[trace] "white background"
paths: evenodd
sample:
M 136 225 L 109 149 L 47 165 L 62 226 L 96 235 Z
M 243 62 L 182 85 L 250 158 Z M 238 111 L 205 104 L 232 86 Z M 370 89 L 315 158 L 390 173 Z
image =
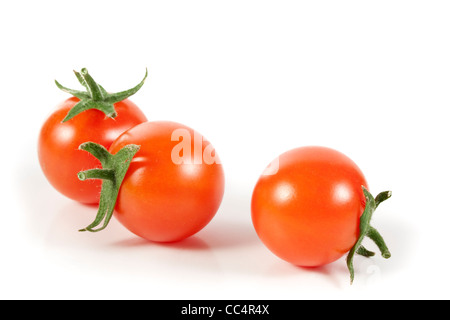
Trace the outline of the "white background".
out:
M 4 1 L 0 3 L 1 166 L 0 299 L 348 299 L 448 299 L 450 257 L 448 253 L 450 150 L 449 136 L 450 80 L 450 3 L 446 1 L 210 1 Z M 36 144 L 40 126 L 54 107 L 69 96 L 55 88 L 54 79 L 69 87 L 80 88 L 71 70 L 87 67 L 92 75 L 109 91 L 119 91 L 138 84 L 148 66 L 149 77 L 143 88 L 132 99 L 153 120 L 171 120 L 183 123 L 202 133 L 213 143 L 223 162 L 226 175 L 226 191 L 221 208 L 211 223 L 194 237 L 177 244 L 155 244 L 138 239 L 114 220 L 106 231 L 94 234 L 76 232 L 91 222 L 97 208 L 84 206 L 67 199 L 52 189 L 41 172 L 37 159 Z M 393 197 L 379 208 L 372 223 L 384 236 L 392 253 L 392 259 L 355 257 L 356 279 L 351 287 L 344 259 L 318 269 L 303 269 L 285 263 L 266 249 L 256 235 L 250 220 L 250 200 L 253 187 L 265 166 L 282 152 L 304 145 L 323 145 L 340 150 L 354 160 L 364 172 L 373 192 L 393 190 Z

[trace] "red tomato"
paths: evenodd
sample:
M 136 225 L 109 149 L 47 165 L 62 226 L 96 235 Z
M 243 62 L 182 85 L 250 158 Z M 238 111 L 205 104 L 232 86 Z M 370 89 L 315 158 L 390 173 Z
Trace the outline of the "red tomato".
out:
M 110 147 L 110 153 L 115 154 L 126 145 L 132 144 L 139 145 L 140 149 L 132 159 L 119 191 L 114 214 L 119 221 L 132 232 L 141 237 L 155 242 L 170 242 L 182 240 L 196 233 L 209 223 L 216 213 L 221 203 L 224 192 L 224 172 L 217 155 L 209 142 L 192 129 L 181 124 L 170 122 L 159 121 L 140 124 L 122 134 Z
M 354 162 L 342 153 L 328 148 L 320 147 L 302 147 L 284 153 L 278 159 L 278 171 L 274 174 L 261 176 L 254 189 L 252 199 L 252 220 L 256 231 L 261 240 L 275 255 L 295 265 L 311 267 L 324 265 L 339 259 L 353 247 L 358 239 L 360 218 L 365 208 L 365 197 L 361 187 L 367 185 L 364 175 Z
M 98 203 L 101 189 L 101 181 L 96 180 L 80 181 L 77 176 L 78 172 L 91 168 L 100 167 L 100 162 L 90 154 L 78 149 L 80 144 L 87 141 L 92 141 L 100 144 L 108 148 L 119 135 L 128 129 L 148 120 L 142 112 L 133 102 L 127 99 L 114 104 L 117 115 L 114 119 L 106 117 L 104 113 L 95 109 L 86 110 L 66 122 L 62 123 L 69 111 L 80 99 L 73 97 L 63 101 L 44 123 L 40 132 L 38 143 L 38 154 L 41 167 L 46 177 L 53 187 L 64 195 L 74 200 L 84 203 Z

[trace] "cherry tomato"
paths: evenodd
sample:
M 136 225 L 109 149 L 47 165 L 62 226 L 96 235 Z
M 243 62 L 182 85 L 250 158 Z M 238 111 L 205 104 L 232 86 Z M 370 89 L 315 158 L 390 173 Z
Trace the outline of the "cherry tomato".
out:
M 367 188 L 367 182 L 362 172 L 352 160 L 343 154 L 335 150 L 323 147 L 310 146 L 293 149 L 279 156 L 272 171 L 278 171 L 273 174 L 262 175 L 254 188 L 251 206 L 253 223 L 256 231 L 262 242 L 278 257 L 295 265 L 309 267 L 321 266 L 332 262 L 340 258 L 354 246 L 358 239 L 360 232 L 360 218 L 364 211 L 366 202 L 362 187 Z
M 102 191 L 103 196 L 99 207 L 99 211 L 95 222 L 81 231 L 98 231 L 105 228 L 114 210 L 114 216 L 128 229 L 135 234 L 147 240 L 158 242 L 172 242 L 182 240 L 196 233 L 206 226 L 215 215 L 221 203 L 224 192 L 224 172 L 217 154 L 212 146 L 202 135 L 185 125 L 164 121 L 154 121 L 138 125 L 121 134 L 112 144 L 108 152 L 103 151 L 94 145 L 93 153 L 104 159 L 105 166 L 102 170 L 90 170 L 80 173 L 80 179 L 92 178 L 105 179 Z M 118 158 L 120 153 L 127 154 L 126 149 L 130 146 L 135 147 L 133 155 L 129 158 Z M 94 229 L 106 215 L 103 227 Z M 90 142 L 80 147 L 88 152 L 87 146 L 93 147 Z M 104 168 L 109 164 L 113 165 L 109 168 Z M 120 184 L 119 176 L 123 179 Z
M 66 100 L 59 105 L 44 123 L 41 129 L 38 141 L 38 158 L 44 174 L 52 186 L 61 193 L 71 199 L 84 203 L 98 203 L 100 198 L 101 182 L 92 180 L 86 183 L 79 181 L 77 173 L 86 169 L 100 166 L 100 162 L 89 154 L 77 149 L 80 144 L 87 141 L 96 142 L 108 148 L 115 139 L 126 130 L 140 123 L 147 121 L 146 117 L 136 105 L 127 98 L 137 92 L 142 86 L 148 74 L 147 69 L 143 79 L 139 84 L 130 89 L 115 93 L 109 93 L 92 78 L 92 77 L 84 67 L 81 72 L 73 71 L 76 77 L 86 91 L 81 91 L 67 88 L 55 81 L 56 87 L 65 92 L 69 93 L 74 96 Z
M 68 113 L 80 100 L 76 96 L 63 101 L 43 124 L 38 141 L 38 155 L 40 164 L 45 176 L 54 188 L 67 197 L 83 203 L 98 203 L 101 189 L 101 181 L 93 180 L 83 182 L 78 179 L 77 173 L 83 170 L 100 166 L 100 162 L 90 154 L 78 149 L 80 144 L 87 141 L 92 141 L 100 144 L 108 148 L 119 135 L 128 129 L 148 120 L 142 112 L 131 100 L 127 99 L 113 104 L 118 115 L 114 118 L 107 118 L 103 112 L 96 109 L 86 110 L 66 122 L 62 122 Z

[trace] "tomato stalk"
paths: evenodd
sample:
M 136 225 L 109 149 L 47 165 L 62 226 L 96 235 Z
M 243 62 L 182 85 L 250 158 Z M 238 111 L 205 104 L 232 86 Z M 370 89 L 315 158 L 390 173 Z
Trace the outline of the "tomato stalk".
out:
M 65 122 L 82 112 L 91 109 L 97 109 L 103 112 L 107 117 L 114 118 L 117 116 L 117 112 L 115 111 L 114 104 L 127 98 L 136 93 L 143 85 L 148 73 L 147 68 L 143 80 L 137 85 L 131 89 L 115 93 L 109 93 L 99 84 L 91 76 L 86 68 L 82 68 L 80 72 L 74 71 L 75 75 L 82 86 L 86 88 L 86 91 L 81 91 L 67 88 L 63 86 L 56 80 L 55 81 L 56 86 L 63 91 L 71 94 L 81 100 L 68 112 L 68 113 L 62 122 Z
M 78 177 L 81 181 L 88 179 L 103 179 L 98 211 L 95 220 L 88 226 L 78 231 L 85 231 L 96 232 L 105 229 L 109 222 L 113 214 L 119 190 L 132 159 L 139 150 L 140 146 L 132 144 L 123 147 L 120 151 L 113 155 L 105 148 L 99 144 L 91 142 L 87 142 L 80 145 L 79 149 L 89 152 L 101 162 L 102 169 L 92 169 L 79 172 Z M 96 228 L 103 222 L 103 226 Z
M 377 246 L 381 252 L 382 257 L 387 259 L 391 257 L 391 254 L 379 232 L 373 227 L 370 224 L 373 215 L 379 204 L 391 197 L 392 193 L 391 191 L 380 192 L 375 199 L 368 190 L 363 185 L 362 187 L 366 202 L 365 209 L 360 219 L 360 234 L 358 240 L 350 251 L 347 257 L 347 264 L 350 274 L 351 283 L 353 283 L 354 277 L 354 273 L 353 260 L 355 253 L 367 257 L 375 256 L 375 253 L 366 249 L 362 244 L 362 243 L 366 236 L 370 238 Z

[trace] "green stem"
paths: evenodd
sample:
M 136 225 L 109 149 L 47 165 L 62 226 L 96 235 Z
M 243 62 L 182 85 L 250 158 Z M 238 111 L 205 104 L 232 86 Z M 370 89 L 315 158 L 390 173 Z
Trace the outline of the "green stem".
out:
M 368 257 L 375 254 L 362 246 L 362 242 L 366 236 L 373 240 L 380 250 L 384 259 L 390 258 L 391 255 L 382 237 L 377 230 L 370 225 L 373 214 L 380 203 L 390 198 L 392 195 L 392 191 L 387 191 L 380 193 L 375 199 L 371 194 L 363 185 L 362 187 L 366 202 L 366 207 L 360 219 L 360 234 L 358 240 L 350 251 L 347 257 L 347 266 L 350 273 L 350 277 L 351 283 L 353 283 L 354 277 L 354 271 L 353 260 L 355 253 Z
M 59 89 L 72 95 L 80 99 L 78 103 L 72 107 L 62 122 L 65 122 L 71 119 L 80 113 L 90 109 L 96 109 L 102 111 L 108 118 L 114 118 L 118 115 L 113 105 L 127 98 L 136 93 L 143 85 L 148 75 L 147 69 L 144 77 L 140 83 L 131 89 L 115 93 L 109 93 L 99 84 L 91 76 L 86 68 L 82 68 L 80 72 L 74 71 L 75 75 L 80 83 L 86 90 L 86 91 L 73 90 L 63 86 L 57 81 L 55 79 L 55 84 Z
M 366 249 L 365 247 L 361 245 L 356 251 L 357 254 L 367 257 L 370 257 L 375 255 L 375 253 Z
M 103 167 L 105 167 L 109 165 L 108 161 L 110 161 L 111 157 L 111 155 L 106 148 L 99 144 L 91 142 L 85 142 L 79 146 L 79 149 L 82 150 L 86 151 L 90 153 L 100 161 Z
M 133 158 L 138 151 L 140 147 L 132 144 L 125 146 L 114 155 L 110 153 L 101 145 L 91 142 L 87 142 L 80 145 L 79 149 L 89 152 L 100 161 L 102 165 L 102 169 L 92 169 L 79 172 L 78 176 L 80 180 L 93 179 L 102 179 L 102 186 L 98 211 L 95 220 L 85 228 L 78 230 L 83 231 L 97 232 L 106 228 L 109 222 L 112 217 L 120 188 L 126 173 Z M 102 226 L 98 227 L 102 222 Z
M 87 179 L 100 179 L 114 181 L 115 179 L 115 174 L 113 170 L 107 169 L 91 169 L 89 170 L 83 171 L 78 173 L 78 178 L 82 181 L 86 180 Z
M 87 90 L 89 94 L 92 98 L 92 100 L 96 101 L 100 101 L 104 100 L 104 98 L 101 91 L 99 87 L 92 77 L 88 72 L 87 68 L 83 68 L 80 73 L 86 85 Z
M 376 244 L 379 249 L 381 253 L 383 258 L 387 258 L 386 259 L 391 257 L 391 254 L 384 240 L 377 230 L 375 228 L 371 227 L 370 226 L 369 232 L 368 230 L 367 236 Z

